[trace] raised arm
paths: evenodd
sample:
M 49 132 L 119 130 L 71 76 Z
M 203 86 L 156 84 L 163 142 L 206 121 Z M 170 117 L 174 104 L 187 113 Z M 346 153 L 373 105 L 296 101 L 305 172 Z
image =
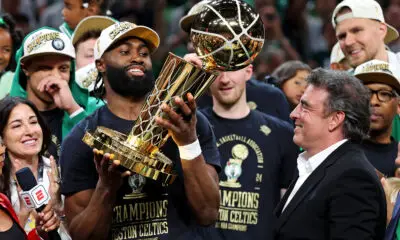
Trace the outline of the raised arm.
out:
M 196 104 L 192 94 L 188 93 L 187 97 L 188 101 L 187 105 L 180 97 L 175 98 L 175 102 L 185 116 L 186 120 L 166 104 L 162 105 L 162 110 L 168 115 L 169 120 L 157 118 L 157 123 L 168 130 L 174 141 L 178 145 L 181 159 L 180 160 L 182 165 L 185 189 L 189 204 L 196 216 L 198 224 L 205 225 L 213 224 L 217 220 L 219 205 L 219 193 L 218 176 L 215 168 L 211 165 L 207 164 L 201 151 L 200 145 L 197 138 L 196 127 L 197 120 L 196 115 Z

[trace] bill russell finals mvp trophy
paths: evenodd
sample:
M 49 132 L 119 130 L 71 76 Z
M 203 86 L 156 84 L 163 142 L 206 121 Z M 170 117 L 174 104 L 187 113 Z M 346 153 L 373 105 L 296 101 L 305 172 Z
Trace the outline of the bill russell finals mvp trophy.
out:
M 202 95 L 215 79 L 220 71 L 233 71 L 241 69 L 249 65 L 261 50 L 264 42 L 264 28 L 259 16 L 250 5 L 239 0 L 216 0 L 204 5 L 201 11 L 196 16 L 193 21 L 190 38 L 196 51 L 203 63 L 203 68 L 199 68 L 177 56 L 169 54 L 157 79 L 153 90 L 147 97 L 133 128 L 128 135 L 99 126 L 94 132 L 86 132 L 83 141 L 91 147 L 101 150 L 105 153 L 114 154 L 113 159 L 119 160 L 122 167 L 141 175 L 166 184 L 171 184 L 177 176 L 174 168 L 174 163 L 159 150 L 169 137 L 168 131 L 155 123 L 155 116 L 166 118 L 161 109 L 161 104 L 165 103 L 176 109 L 172 100 L 176 95 L 187 101 L 186 95 L 190 92 L 196 98 Z

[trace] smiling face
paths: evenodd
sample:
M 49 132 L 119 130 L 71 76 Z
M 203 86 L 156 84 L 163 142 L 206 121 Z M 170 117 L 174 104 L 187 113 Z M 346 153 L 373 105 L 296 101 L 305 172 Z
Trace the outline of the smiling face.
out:
M 351 19 L 346 19 L 338 23 L 336 27 L 336 35 L 342 50 L 347 59 L 352 67 L 355 67 L 367 61 L 377 58 L 377 56 L 382 55 L 382 51 L 385 51 L 384 44 L 384 40 L 387 30 L 386 25 L 375 20 L 359 18 L 349 18 Z M 345 10 L 342 14 L 349 12 Z
M 3 131 L 3 140 L 4 144 L 7 148 L 7 151 L 11 159 L 29 159 L 36 155 L 41 151 L 43 142 L 43 132 L 36 115 L 32 109 L 28 105 L 24 104 L 17 104 L 11 112 L 6 125 Z
M 100 61 L 97 61 L 97 67 L 99 71 L 103 73 L 104 80 L 106 85 L 110 86 L 111 90 L 122 96 L 140 98 L 144 97 L 149 92 L 153 89 L 155 81 L 152 71 L 152 64 L 150 56 L 150 52 L 145 42 L 135 37 L 131 37 L 119 41 L 105 53 Z
M 325 104 L 328 97 L 328 93 L 326 90 L 309 85 L 306 89 L 297 107 L 291 112 L 290 117 L 294 120 L 295 126 L 293 141 L 299 146 L 310 152 L 315 149 L 322 150 L 320 146 L 325 146 L 326 142 L 325 140 L 329 133 L 329 119 L 326 115 L 325 110 Z

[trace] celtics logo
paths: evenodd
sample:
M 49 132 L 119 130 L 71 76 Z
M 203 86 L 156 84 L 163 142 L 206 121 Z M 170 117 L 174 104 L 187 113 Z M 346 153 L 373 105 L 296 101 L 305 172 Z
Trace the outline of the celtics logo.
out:
M 225 187 L 238 188 L 242 185 L 238 182 L 238 178 L 241 176 L 242 172 L 242 162 L 248 157 L 249 153 L 249 151 L 247 147 L 243 144 L 236 144 L 232 149 L 232 158 L 230 158 L 225 167 L 224 172 L 227 177 L 227 181 L 222 181 L 221 180 L 220 185 Z
M 144 193 L 142 193 L 142 190 L 146 183 L 146 178 L 138 174 L 134 174 L 128 178 L 128 183 L 132 190 L 132 193 L 125 196 L 124 199 L 132 199 L 145 197 L 147 195 Z
M 59 38 L 55 38 L 57 39 L 52 40 L 52 47 L 57 50 L 60 51 L 64 49 L 65 45 L 63 40 Z

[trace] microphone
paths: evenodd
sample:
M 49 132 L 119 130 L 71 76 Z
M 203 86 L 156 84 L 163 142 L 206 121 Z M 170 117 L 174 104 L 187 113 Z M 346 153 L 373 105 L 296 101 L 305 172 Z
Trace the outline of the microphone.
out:
M 38 184 L 31 170 L 27 167 L 21 169 L 16 172 L 16 176 L 18 183 L 23 191 L 21 194 L 22 199 L 28 208 L 34 208 L 37 212 L 41 212 L 46 206 L 46 204 L 50 198 L 50 197 L 45 188 L 42 184 Z M 48 232 L 48 239 L 53 240 L 61 240 L 56 228 Z

